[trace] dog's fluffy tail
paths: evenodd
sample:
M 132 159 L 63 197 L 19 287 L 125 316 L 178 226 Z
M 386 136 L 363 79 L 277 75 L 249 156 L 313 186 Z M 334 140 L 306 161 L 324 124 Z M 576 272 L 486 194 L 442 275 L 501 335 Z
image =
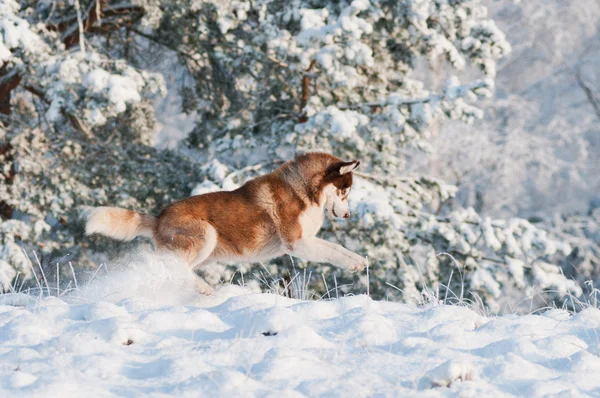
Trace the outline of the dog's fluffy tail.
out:
M 125 209 L 113 207 L 98 207 L 91 210 L 86 217 L 87 218 L 85 231 L 86 235 L 97 233 L 122 241 L 129 241 L 139 236 L 153 237 L 157 219 L 153 216 L 139 213 Z

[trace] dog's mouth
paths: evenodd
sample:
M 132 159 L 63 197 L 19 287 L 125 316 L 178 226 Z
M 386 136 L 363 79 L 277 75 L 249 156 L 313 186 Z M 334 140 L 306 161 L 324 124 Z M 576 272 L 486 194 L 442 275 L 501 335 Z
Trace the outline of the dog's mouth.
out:
M 338 216 L 335 211 L 335 207 L 333 204 L 332 209 L 332 213 L 334 217 L 338 217 Z

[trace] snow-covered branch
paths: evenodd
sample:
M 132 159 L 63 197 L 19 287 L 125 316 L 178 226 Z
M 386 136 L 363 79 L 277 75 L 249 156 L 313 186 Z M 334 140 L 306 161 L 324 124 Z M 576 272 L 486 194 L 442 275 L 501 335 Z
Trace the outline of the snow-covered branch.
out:
M 490 82 L 485 80 L 477 80 L 458 87 L 453 87 L 449 90 L 439 94 L 433 94 L 420 98 L 407 98 L 401 94 L 390 94 L 384 101 L 375 101 L 355 104 L 339 105 L 337 107 L 342 110 L 354 110 L 364 108 L 381 108 L 389 105 L 398 106 L 434 103 L 447 100 L 453 101 L 457 98 L 461 98 L 471 93 L 475 93 L 479 89 L 490 89 Z

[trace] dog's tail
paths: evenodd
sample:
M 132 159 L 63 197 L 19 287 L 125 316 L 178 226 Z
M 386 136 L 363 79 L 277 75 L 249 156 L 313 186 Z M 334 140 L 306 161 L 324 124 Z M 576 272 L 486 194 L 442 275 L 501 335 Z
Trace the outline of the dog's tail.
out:
M 85 231 L 86 235 L 97 233 L 122 241 L 129 241 L 139 236 L 153 237 L 154 232 L 157 222 L 157 218 L 153 216 L 139 213 L 125 209 L 113 207 L 98 207 L 93 209 L 85 216 L 86 220 L 86 226 Z

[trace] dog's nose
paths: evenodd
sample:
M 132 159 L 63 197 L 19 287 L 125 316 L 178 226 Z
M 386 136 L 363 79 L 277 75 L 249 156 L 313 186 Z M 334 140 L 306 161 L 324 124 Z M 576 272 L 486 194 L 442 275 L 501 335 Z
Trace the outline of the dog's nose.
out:
M 350 217 L 350 213 L 348 212 L 346 212 L 343 217 L 344 218 L 349 218 Z

